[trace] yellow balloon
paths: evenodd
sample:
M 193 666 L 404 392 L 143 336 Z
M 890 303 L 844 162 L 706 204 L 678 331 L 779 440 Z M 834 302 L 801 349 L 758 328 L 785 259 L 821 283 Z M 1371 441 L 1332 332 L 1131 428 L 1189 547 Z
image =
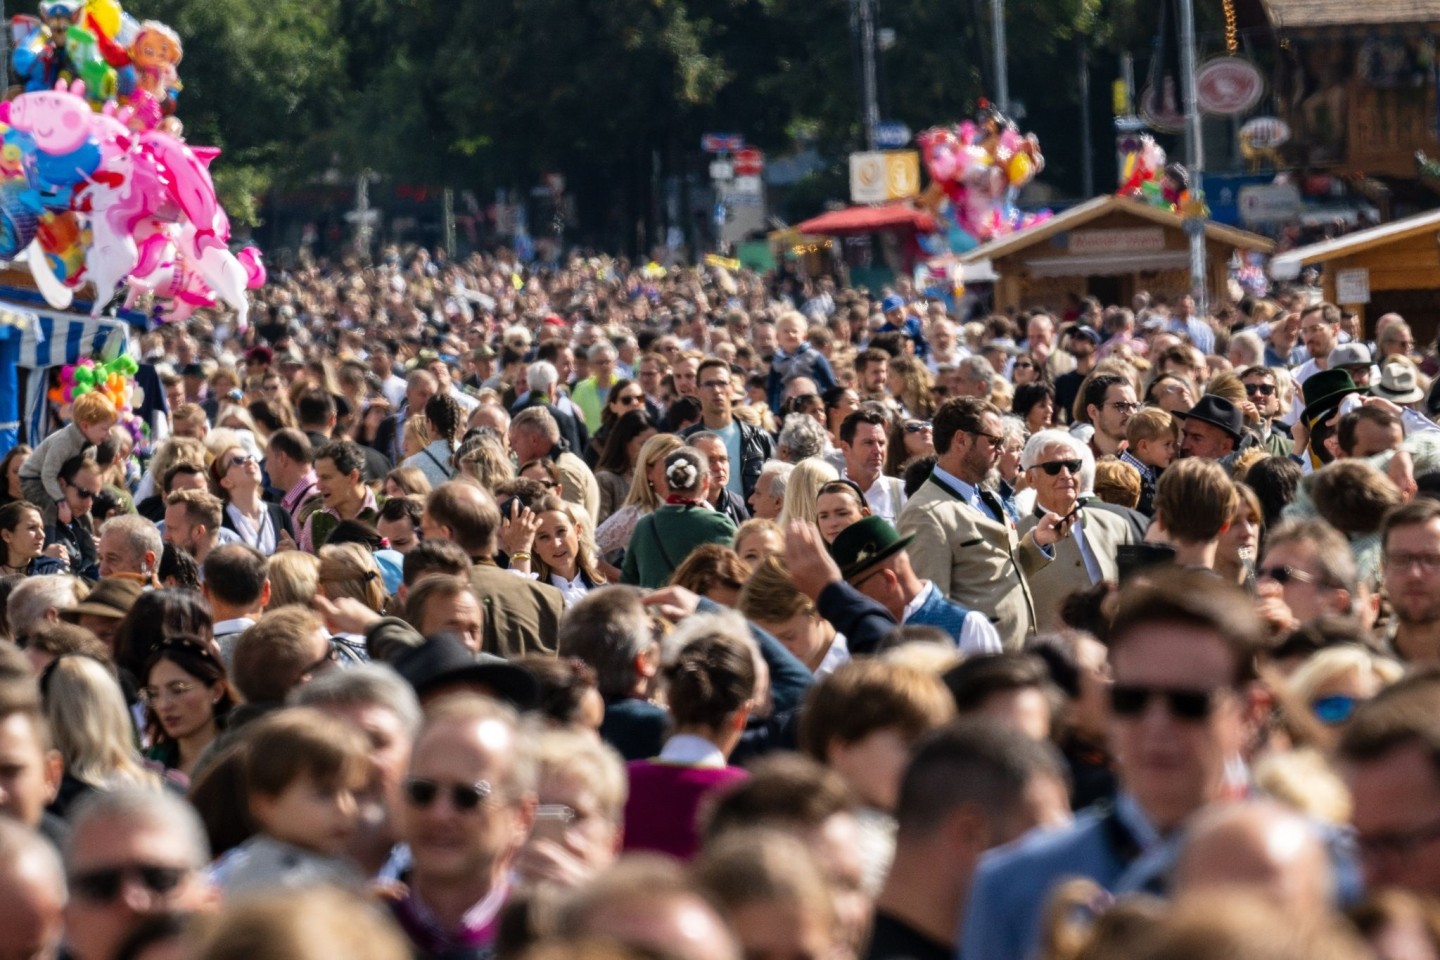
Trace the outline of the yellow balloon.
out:
M 107 38 L 114 39 L 120 27 L 122 8 L 118 0 L 89 0 L 86 7 L 87 11 Z
M 1034 172 L 1033 164 L 1029 156 L 1023 153 L 1016 153 L 1010 160 L 1007 166 L 1007 177 L 1011 185 L 1019 186 L 1029 182 Z

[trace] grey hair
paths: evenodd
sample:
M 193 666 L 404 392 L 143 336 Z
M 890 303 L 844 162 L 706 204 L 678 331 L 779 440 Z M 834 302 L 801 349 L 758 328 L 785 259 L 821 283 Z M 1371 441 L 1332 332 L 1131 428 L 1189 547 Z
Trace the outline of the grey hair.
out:
M 532 363 L 527 370 L 526 379 L 527 385 L 531 391 L 545 393 L 548 397 L 550 390 L 560 381 L 557 369 L 553 363 L 544 360 Z
M 988 389 L 993 389 L 993 385 L 997 375 L 991 363 L 984 357 L 980 355 L 973 355 L 959 360 L 955 366 L 958 375 L 965 379 L 969 379 L 984 383 Z
M 558 654 L 562 657 L 577 657 L 596 671 L 599 692 L 607 698 L 624 697 L 632 692 L 636 684 L 635 659 L 655 644 L 651 623 L 638 591 L 631 587 L 612 585 L 594 589 L 566 612 L 558 631 Z
M 1012 415 L 1007 415 L 1001 418 L 1001 435 L 1006 441 L 1017 440 L 1024 443 L 1028 435 L 1028 429 L 1023 419 Z
M 194 870 L 203 869 L 210 860 L 210 845 L 205 829 L 196 810 L 182 798 L 163 789 L 147 789 L 136 787 L 124 787 L 114 790 L 93 793 L 81 803 L 71 819 L 71 831 L 64 850 L 64 859 L 67 867 L 71 866 L 84 834 L 93 824 L 120 821 L 144 824 L 164 832 L 182 844 L 187 865 Z
M 1253 330 L 1243 330 L 1232 335 L 1230 342 L 1230 352 L 1240 352 L 1241 361 L 1236 364 L 1236 368 L 1242 368 L 1263 365 L 1264 361 L 1264 344 L 1260 337 Z
M 1077 478 L 1079 495 L 1083 496 L 1092 494 L 1096 467 L 1094 456 L 1087 445 L 1066 431 L 1055 429 L 1040 430 L 1032 435 L 1026 443 L 1021 455 L 1021 468 L 1028 470 L 1036 465 L 1045 448 L 1056 445 L 1064 446 L 1072 452 L 1074 458 L 1082 462 L 1081 472 Z
M 602 341 L 593 345 L 587 353 L 587 359 L 591 362 L 596 362 L 607 356 L 612 360 L 617 359 L 617 351 L 610 343 Z
M 422 368 L 416 368 L 408 373 L 406 377 L 407 386 L 413 386 L 422 383 L 428 382 L 433 389 L 438 389 L 438 380 L 429 370 Z
M 820 456 L 824 453 L 826 444 L 826 433 L 824 427 L 810 415 L 801 413 L 792 413 L 786 419 L 778 435 L 777 450 L 784 459 L 793 464 L 812 457 Z
M 423 717 L 414 689 L 392 669 L 381 664 L 371 662 L 344 670 L 331 670 L 318 675 L 313 681 L 295 688 L 289 697 L 290 705 L 315 707 L 323 710 L 327 707 L 353 707 L 376 706 L 387 709 L 396 715 L 412 739 L 419 731 Z
M 28 577 L 13 589 L 7 603 L 6 611 L 12 637 L 26 637 L 33 628 L 41 624 L 50 610 L 61 611 L 69 609 L 81 602 L 87 594 L 83 582 L 74 576 L 62 574 Z
M 768 482 L 768 495 L 783 499 L 790 475 L 794 468 L 794 464 L 779 460 L 767 460 L 762 466 L 757 485 L 761 482 Z
M 553 443 L 558 442 L 560 438 L 560 430 L 557 422 L 548 410 L 539 406 L 532 406 L 524 409 L 514 416 L 511 423 L 511 430 L 525 430 L 545 436 Z
M 153 553 L 157 567 L 164 548 L 163 539 L 156 525 L 138 514 L 122 514 L 109 519 L 100 527 L 99 534 L 102 538 L 107 531 L 114 529 L 124 538 L 124 542 L 137 564 L 141 563 L 146 553 Z

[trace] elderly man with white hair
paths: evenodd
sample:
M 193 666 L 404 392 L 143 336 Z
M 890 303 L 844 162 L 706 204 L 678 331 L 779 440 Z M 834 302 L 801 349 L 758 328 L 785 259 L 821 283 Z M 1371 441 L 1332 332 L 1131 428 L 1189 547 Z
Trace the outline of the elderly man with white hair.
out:
M 1021 535 L 1032 529 L 1047 512 L 1066 518 L 1074 514 L 1071 536 L 1055 544 L 1055 561 L 1029 575 L 1038 631 L 1061 628 L 1060 613 L 1067 596 L 1076 591 L 1086 591 L 1102 580 L 1118 581 L 1116 550 L 1120 545 L 1136 542 L 1133 527 L 1122 517 L 1081 504 L 1082 495 L 1094 488 L 1095 460 L 1086 444 L 1062 430 L 1042 430 L 1029 437 L 1021 456 L 1021 464 L 1031 488 L 1035 490 L 1035 507 L 1020 524 Z

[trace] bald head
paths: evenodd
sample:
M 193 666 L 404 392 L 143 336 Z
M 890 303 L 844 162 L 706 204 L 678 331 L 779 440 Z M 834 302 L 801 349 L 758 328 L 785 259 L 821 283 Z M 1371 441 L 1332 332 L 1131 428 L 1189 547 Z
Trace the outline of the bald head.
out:
M 1190 830 L 1176 867 L 1174 888 L 1177 896 L 1225 888 L 1247 888 L 1268 898 L 1290 915 L 1301 917 L 1320 917 L 1330 910 L 1334 879 L 1325 847 L 1315 827 L 1303 817 L 1272 801 L 1251 801 L 1218 806 L 1200 813 Z
M 65 879 L 59 856 L 50 844 L 35 832 L 15 821 L 0 816 L 0 931 L 4 931 L 0 949 L 0 958 L 21 957 L 51 958 L 57 955 L 63 932 L 63 913 L 67 898 Z

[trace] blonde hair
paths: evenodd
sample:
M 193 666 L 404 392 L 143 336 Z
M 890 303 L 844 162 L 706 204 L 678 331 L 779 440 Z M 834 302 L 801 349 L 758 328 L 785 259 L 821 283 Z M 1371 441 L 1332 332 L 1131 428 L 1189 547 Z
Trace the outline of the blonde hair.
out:
M 430 444 L 432 439 L 426 418 L 413 416 L 407 418 L 403 431 L 403 444 L 414 444 L 416 448 L 422 450 Z
M 381 573 L 372 553 L 364 547 L 354 542 L 322 547 L 319 555 L 318 584 L 325 596 L 332 600 L 347 597 L 357 600 L 376 612 L 383 612 L 386 596 Z
M 799 615 L 812 615 L 817 611 L 814 603 L 796 588 L 780 558 L 771 556 L 755 567 L 750 578 L 743 587 L 738 601 L 737 610 L 748 619 L 770 623 L 784 623 Z
M 309 606 L 317 591 L 319 582 L 320 558 L 312 554 L 297 549 L 277 553 L 269 559 L 267 575 L 271 590 L 267 611 L 293 604 Z
M 131 737 L 133 725 L 119 682 L 104 664 L 85 655 L 66 655 L 55 660 L 48 671 L 43 685 L 46 716 L 56 748 L 62 755 L 66 772 L 92 787 L 107 790 L 126 785 L 159 786 L 159 779 L 143 767 Z
M 203 469 L 207 467 L 209 460 L 209 454 L 205 446 L 200 440 L 188 437 L 171 436 L 159 445 L 150 464 L 150 470 L 157 493 L 161 492 L 165 476 L 172 467 L 180 463 L 192 464 Z
M 515 478 L 516 470 L 498 438 L 482 435 L 463 442 L 453 458 L 459 473 L 474 480 L 487 491 L 493 491 L 502 483 Z
M 685 446 L 684 441 L 674 434 L 657 433 L 643 444 L 637 458 L 629 491 L 622 506 L 638 505 L 648 513 L 657 509 L 663 504 L 663 498 L 650 486 L 648 474 L 657 462 L 662 462 L 672 453 Z
M 783 544 L 784 536 L 782 529 L 775 521 L 762 518 L 753 518 L 741 524 L 737 529 L 731 545 L 738 554 L 742 542 L 748 537 L 759 534 L 772 533 L 779 537 Z
M 623 759 L 612 747 L 588 733 L 573 729 L 548 729 L 536 735 L 533 754 L 541 780 L 548 776 L 580 780 L 592 789 L 604 816 L 614 824 L 622 824 L 628 793 L 628 782 Z
M 341 955 L 349 960 L 408 960 L 413 954 L 405 937 L 380 909 L 347 891 L 319 886 L 310 889 L 253 896 L 227 909 L 202 927 L 193 955 L 200 960 L 303 960 Z
M 1348 825 L 1353 807 L 1353 801 L 1346 784 L 1323 754 L 1311 746 L 1288 751 L 1269 753 L 1255 764 L 1253 771 L 1254 784 L 1262 793 L 1307 816 L 1338 826 Z
M 588 511 L 582 506 L 553 495 L 547 495 L 531 508 L 538 518 L 541 513 L 558 512 L 567 516 L 576 528 L 578 548 L 576 558 L 577 570 L 597 585 L 605 583 L 606 579 L 600 571 L 596 558 L 596 549 L 594 543 L 594 525 L 589 518 Z M 547 582 L 552 571 L 536 551 L 532 556 L 532 566 L 542 582 Z
M 417 467 L 397 467 L 388 472 L 385 478 L 387 482 L 392 481 L 407 495 L 414 495 L 425 496 L 431 491 L 432 485 L 422 470 Z
M 1404 668 L 1399 662 L 1372 652 L 1356 644 L 1346 644 L 1319 650 L 1302 663 L 1286 681 L 1288 692 L 1308 707 L 1318 692 L 1328 684 L 1349 674 L 1369 674 L 1382 688 L 1398 681 L 1404 675 Z
M 825 484 L 839 479 L 839 472 L 824 460 L 812 457 L 797 463 L 788 478 L 781 514 L 777 522 L 783 531 L 793 519 L 812 523 L 816 523 L 816 503 L 819 489 Z

